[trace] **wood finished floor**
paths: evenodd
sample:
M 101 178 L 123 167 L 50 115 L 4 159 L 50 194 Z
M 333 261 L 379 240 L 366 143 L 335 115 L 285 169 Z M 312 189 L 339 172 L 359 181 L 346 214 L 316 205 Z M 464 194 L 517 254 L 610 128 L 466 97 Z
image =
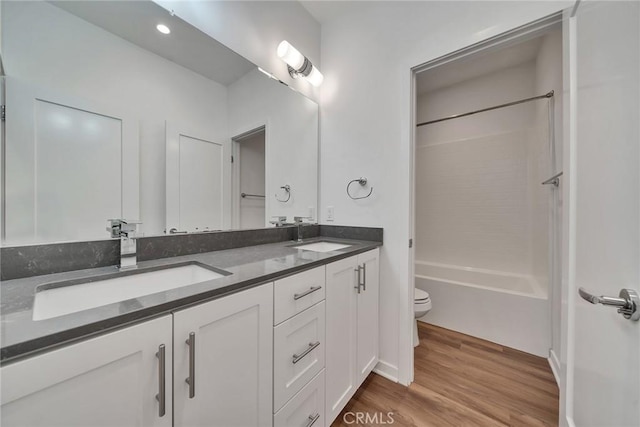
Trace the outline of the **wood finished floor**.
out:
M 558 426 L 559 392 L 552 373 L 546 359 L 442 328 L 419 322 L 420 346 L 415 349 L 415 372 L 414 383 L 407 388 L 372 373 L 331 426 L 378 426 L 382 423 L 353 423 L 353 415 L 348 415 L 346 421 L 342 418 L 347 412 L 394 413 L 394 427 L 407 426 L 425 427 L 430 426 Z

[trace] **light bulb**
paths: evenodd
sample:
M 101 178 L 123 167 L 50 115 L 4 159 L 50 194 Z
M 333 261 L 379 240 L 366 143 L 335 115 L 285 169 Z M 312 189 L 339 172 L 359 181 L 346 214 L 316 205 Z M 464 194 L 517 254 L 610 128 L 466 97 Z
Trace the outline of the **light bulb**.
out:
M 158 31 L 165 35 L 170 34 L 171 31 L 169 27 L 163 24 L 158 24 L 156 27 Z
M 316 87 L 320 86 L 323 81 L 323 76 L 319 70 L 314 66 L 313 66 L 311 71 L 309 75 L 305 77 L 312 85 Z
M 279 44 L 277 50 L 277 54 L 281 59 L 295 70 L 299 70 L 303 65 L 305 61 L 305 57 L 289 43 L 285 40 Z

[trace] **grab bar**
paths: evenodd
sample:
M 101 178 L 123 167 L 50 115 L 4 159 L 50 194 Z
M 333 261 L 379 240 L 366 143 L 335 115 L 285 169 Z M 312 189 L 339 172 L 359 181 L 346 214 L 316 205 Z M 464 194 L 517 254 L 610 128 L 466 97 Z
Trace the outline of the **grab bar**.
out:
M 558 173 L 546 180 L 541 183 L 543 185 L 553 185 L 556 187 L 558 187 L 560 182 L 559 179 L 563 174 L 562 170 L 561 172 Z
M 251 194 L 245 193 L 241 193 L 241 197 L 244 198 L 248 197 L 265 198 L 265 196 L 263 195 Z

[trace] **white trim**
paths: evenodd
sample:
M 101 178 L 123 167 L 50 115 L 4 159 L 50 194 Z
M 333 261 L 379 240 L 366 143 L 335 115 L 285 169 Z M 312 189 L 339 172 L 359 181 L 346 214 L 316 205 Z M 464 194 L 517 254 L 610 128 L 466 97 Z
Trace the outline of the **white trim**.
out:
M 396 383 L 399 383 L 398 376 L 399 371 L 397 367 L 383 361 L 379 361 L 375 368 L 374 367 L 373 372 L 383 377 Z
M 563 201 L 563 224 L 567 230 L 567 238 L 563 245 L 563 266 L 566 266 L 566 284 L 562 290 L 562 308 L 561 317 L 563 318 L 561 334 L 561 355 L 566 362 L 566 369 L 562 370 L 560 397 L 560 421 L 562 425 L 573 426 L 574 351 L 575 327 L 575 307 L 576 243 L 576 205 L 577 146 L 577 23 L 575 15 L 568 18 L 568 90 L 568 104 L 568 112 L 563 119 L 565 127 L 563 137 L 564 143 L 568 145 L 568 155 L 563 156 L 564 185 Z M 577 12 L 575 7 L 572 13 Z
M 556 382 L 559 388 L 561 388 L 560 363 L 556 354 L 553 349 L 550 349 L 549 352 L 548 362 L 552 371 L 553 374 Z

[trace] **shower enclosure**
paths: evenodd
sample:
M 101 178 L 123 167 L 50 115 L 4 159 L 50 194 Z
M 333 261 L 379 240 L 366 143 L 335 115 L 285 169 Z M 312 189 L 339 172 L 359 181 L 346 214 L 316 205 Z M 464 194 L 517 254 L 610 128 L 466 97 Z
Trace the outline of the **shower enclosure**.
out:
M 415 285 L 430 293 L 434 308 L 421 320 L 541 356 L 547 357 L 554 341 L 552 326 L 554 311 L 552 307 L 553 285 L 557 280 L 559 269 L 555 262 L 558 231 L 559 186 L 561 178 L 548 179 L 559 173 L 556 120 L 556 98 L 562 93 L 560 32 L 556 31 L 481 56 L 452 62 L 417 75 L 417 120 L 415 163 Z

